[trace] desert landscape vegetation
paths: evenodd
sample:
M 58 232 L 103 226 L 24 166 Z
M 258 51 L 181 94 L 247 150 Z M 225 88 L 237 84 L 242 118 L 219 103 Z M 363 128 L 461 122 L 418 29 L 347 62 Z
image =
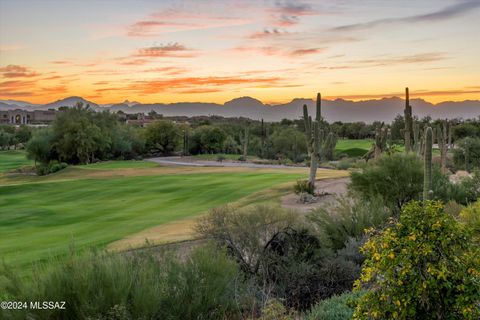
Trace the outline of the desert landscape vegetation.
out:
M 0 278 L 0 319 L 89 319 L 94 320 L 181 319 L 345 320 L 350 319 L 480 319 L 480 102 L 478 98 L 478 61 L 465 59 L 477 50 L 434 53 L 438 31 L 459 45 L 471 44 L 480 2 L 464 0 L 423 1 L 399 5 L 400 1 L 382 5 L 377 0 L 360 5 L 351 1 L 222 1 L 155 3 L 120 0 L 113 19 L 109 7 L 113 1 L 69 2 L 0 0 Z M 72 52 L 68 46 L 33 56 L 24 48 L 37 42 L 40 30 L 50 32 L 43 41 L 95 43 Z M 387 56 L 399 47 L 383 29 L 389 29 L 401 43 L 429 43 L 433 51 L 398 57 Z M 64 31 L 48 20 L 32 15 L 30 8 L 64 22 L 59 12 L 109 20 L 91 25 L 70 16 Z M 137 49 L 147 39 L 172 39 L 174 35 L 188 43 L 170 42 Z M 463 89 L 445 89 L 441 84 L 446 69 Z M 367 35 L 384 44 L 384 55 L 373 54 Z M 340 94 L 337 88 L 351 84 L 368 94 Z M 412 24 L 425 27 L 416 34 L 402 32 Z M 448 32 L 450 24 L 466 29 L 462 35 Z M 24 28 L 17 23 L 21 14 L 32 19 Z M 121 57 L 117 50 L 131 46 L 137 50 Z M 262 31 L 242 33 L 262 23 L 269 25 Z M 199 76 L 205 65 L 218 75 Z M 297 69 L 305 73 L 305 79 L 296 78 Z M 369 87 L 395 94 L 373 93 Z M 197 49 L 198 39 L 205 41 L 203 49 Z M 242 34 L 234 47 L 228 42 Z M 241 12 L 252 12 L 248 19 Z

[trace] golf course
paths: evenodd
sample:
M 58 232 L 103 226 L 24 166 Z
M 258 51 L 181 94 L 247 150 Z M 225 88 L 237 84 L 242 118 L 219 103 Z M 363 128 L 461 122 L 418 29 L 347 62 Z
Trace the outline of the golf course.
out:
M 251 196 L 282 185 L 289 185 L 307 174 L 307 168 L 283 170 L 228 168 L 218 168 L 162 167 L 148 161 L 109 161 L 101 163 L 79 166 L 71 166 L 57 173 L 46 176 L 34 176 L 0 175 L 0 253 L 7 263 L 14 266 L 27 266 L 32 263 L 52 256 L 66 253 L 70 244 L 74 244 L 77 249 L 88 247 L 104 247 L 113 242 L 153 227 L 177 221 L 187 221 L 207 212 L 210 208 L 238 201 L 250 195 L 249 203 L 266 200 L 261 197 L 253 199 Z M 13 169 L 16 163 L 21 164 L 29 163 L 21 152 L 0 152 L 3 166 Z M 339 171 L 324 170 L 319 172 L 319 176 L 332 177 L 339 175 Z

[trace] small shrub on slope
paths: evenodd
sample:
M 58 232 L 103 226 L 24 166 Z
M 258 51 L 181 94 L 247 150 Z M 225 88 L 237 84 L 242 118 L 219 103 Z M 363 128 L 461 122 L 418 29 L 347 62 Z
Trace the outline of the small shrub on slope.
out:
M 334 296 L 328 299 L 322 301 L 315 305 L 306 316 L 304 320 L 348 320 L 352 319 L 354 308 L 355 303 L 359 298 L 363 296 L 364 292 L 360 291 L 361 292 L 349 292 L 338 296 Z
M 423 189 L 423 164 L 419 157 L 412 153 L 408 154 L 398 153 L 390 155 L 384 155 L 377 161 L 373 164 L 367 165 L 362 172 L 352 172 L 351 179 L 350 189 L 359 194 L 366 200 L 379 197 L 383 200 L 386 205 L 398 212 L 403 205 L 411 200 L 415 200 L 420 198 L 420 194 Z
M 296 184 L 294 186 L 294 190 L 295 194 L 299 195 L 300 194 L 305 193 L 313 195 L 315 194 L 315 190 L 313 185 L 308 182 L 308 180 L 297 180 Z

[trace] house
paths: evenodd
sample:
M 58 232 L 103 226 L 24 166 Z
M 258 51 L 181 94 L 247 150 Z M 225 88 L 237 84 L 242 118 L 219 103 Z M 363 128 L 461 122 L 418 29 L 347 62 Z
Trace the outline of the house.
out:
M 10 110 L 0 111 L 0 124 L 13 124 L 17 125 L 30 124 L 50 124 L 55 120 L 56 114 L 56 110 L 39 110 L 29 111 L 18 109 L 14 110 Z

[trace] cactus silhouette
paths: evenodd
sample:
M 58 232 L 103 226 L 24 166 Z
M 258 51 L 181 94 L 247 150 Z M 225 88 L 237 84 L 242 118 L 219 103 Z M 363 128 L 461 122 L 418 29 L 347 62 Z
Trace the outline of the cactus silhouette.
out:
M 243 150 L 243 161 L 246 161 L 247 159 L 248 151 L 249 133 L 249 123 L 247 122 L 245 126 L 243 140 L 242 138 Z
M 408 152 L 412 151 L 412 144 L 413 128 L 412 107 L 410 106 L 409 97 L 409 91 L 408 86 L 405 90 L 405 108 L 404 112 L 405 122 L 405 128 L 404 132 L 405 138 L 405 151 Z
M 431 196 L 432 188 L 432 154 L 433 136 L 433 132 L 431 127 L 427 127 L 425 130 L 425 141 L 424 164 L 424 176 L 423 197 L 424 201 L 430 200 Z
M 308 153 L 310 157 L 310 170 L 308 182 L 313 187 L 315 186 L 315 182 L 318 163 L 321 157 L 322 152 L 321 147 L 321 140 L 323 136 L 323 130 L 321 130 L 321 97 L 320 93 L 317 94 L 316 109 L 316 114 L 315 121 L 312 121 L 311 115 L 309 117 L 307 105 L 303 105 L 303 115 L 305 130 L 305 134 L 307 149 Z
M 438 145 L 440 150 L 441 158 L 441 168 L 442 172 L 446 172 L 447 155 L 449 144 L 449 137 L 452 137 L 449 133 L 449 127 L 448 120 L 443 120 L 441 126 L 437 127 L 437 137 Z

